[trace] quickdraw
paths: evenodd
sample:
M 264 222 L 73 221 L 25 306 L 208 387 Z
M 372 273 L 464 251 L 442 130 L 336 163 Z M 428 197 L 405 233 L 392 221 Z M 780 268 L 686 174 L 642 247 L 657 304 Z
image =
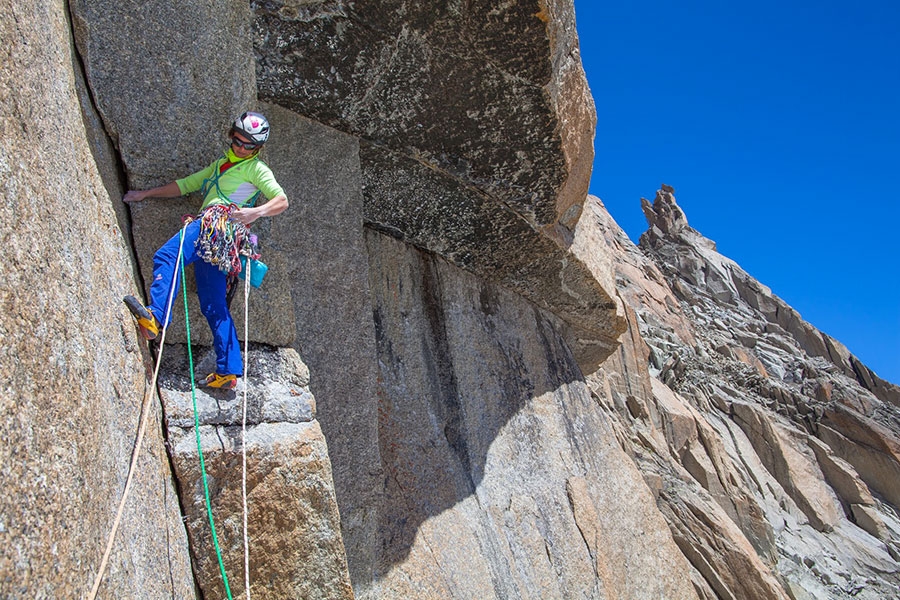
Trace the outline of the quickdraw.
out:
M 255 259 L 259 258 L 257 236 L 251 233 L 248 227 L 242 223 L 231 218 L 231 214 L 238 206 L 233 205 L 215 205 L 208 208 L 201 215 L 201 232 L 196 245 L 198 256 L 207 263 L 218 267 L 220 271 L 232 277 L 236 276 L 242 270 L 240 255 Z

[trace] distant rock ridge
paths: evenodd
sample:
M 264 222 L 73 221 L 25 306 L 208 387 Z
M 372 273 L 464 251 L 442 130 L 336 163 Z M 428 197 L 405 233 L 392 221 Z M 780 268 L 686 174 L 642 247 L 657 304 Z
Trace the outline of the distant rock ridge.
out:
M 673 187 L 662 185 L 652 204 L 647 199 L 641 198 L 642 207 L 650 228 L 641 236 L 640 245 L 658 259 L 662 267 L 677 280 L 700 287 L 702 291 L 723 302 L 735 303 L 739 301 L 758 311 L 773 328 L 778 327 L 789 333 L 807 354 L 828 359 L 846 375 L 853 378 L 883 401 L 900 407 L 900 387 L 880 378 L 836 340 L 819 331 L 803 320 L 798 312 L 772 293 L 770 289 L 753 278 L 734 262 L 718 254 L 715 243 L 689 226 L 685 214 L 675 201 Z M 679 285 L 672 288 L 679 292 Z
M 900 473 L 900 413 L 896 401 L 896 386 L 878 379 L 838 343 L 799 318 L 799 314 L 731 261 L 717 252 L 715 244 L 690 227 L 669 186 L 662 186 L 653 203 L 641 199 L 649 227 L 635 247 L 595 198 L 588 201 L 579 231 L 600 230 L 612 257 L 619 295 L 628 307 L 630 332 L 621 351 L 588 378 L 598 398 L 619 415 L 620 439 L 657 495 L 657 501 L 680 547 L 703 578 L 694 582 L 701 597 L 892 598 L 900 583 L 900 525 L 896 482 Z M 722 553 L 723 543 L 737 554 Z

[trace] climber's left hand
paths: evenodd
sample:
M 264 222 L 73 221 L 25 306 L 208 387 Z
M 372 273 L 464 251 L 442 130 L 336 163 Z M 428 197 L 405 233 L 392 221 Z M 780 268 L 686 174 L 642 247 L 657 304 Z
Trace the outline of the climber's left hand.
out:
M 231 214 L 231 217 L 245 225 L 249 225 L 259 218 L 259 213 L 258 208 L 246 207 L 248 208 L 235 208 Z

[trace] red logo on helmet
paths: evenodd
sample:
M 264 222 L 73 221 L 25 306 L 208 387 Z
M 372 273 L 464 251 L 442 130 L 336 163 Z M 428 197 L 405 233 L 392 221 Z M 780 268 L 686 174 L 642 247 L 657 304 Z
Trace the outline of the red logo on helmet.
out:
M 254 129 L 259 127 L 260 124 L 258 120 L 253 119 L 252 121 L 251 119 L 251 125 Z

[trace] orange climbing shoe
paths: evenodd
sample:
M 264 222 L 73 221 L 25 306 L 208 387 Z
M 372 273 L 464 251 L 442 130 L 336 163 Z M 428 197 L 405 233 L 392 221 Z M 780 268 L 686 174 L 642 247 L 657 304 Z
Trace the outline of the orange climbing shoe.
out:
M 211 373 L 205 379 L 204 384 L 206 387 L 230 390 L 235 389 L 237 385 L 237 376 L 233 374 L 221 375 L 217 373 Z
M 143 337 L 148 340 L 153 340 L 158 336 L 160 329 L 159 323 L 149 309 L 145 307 L 136 297 L 128 295 L 123 300 L 129 310 L 137 320 L 140 331 Z

